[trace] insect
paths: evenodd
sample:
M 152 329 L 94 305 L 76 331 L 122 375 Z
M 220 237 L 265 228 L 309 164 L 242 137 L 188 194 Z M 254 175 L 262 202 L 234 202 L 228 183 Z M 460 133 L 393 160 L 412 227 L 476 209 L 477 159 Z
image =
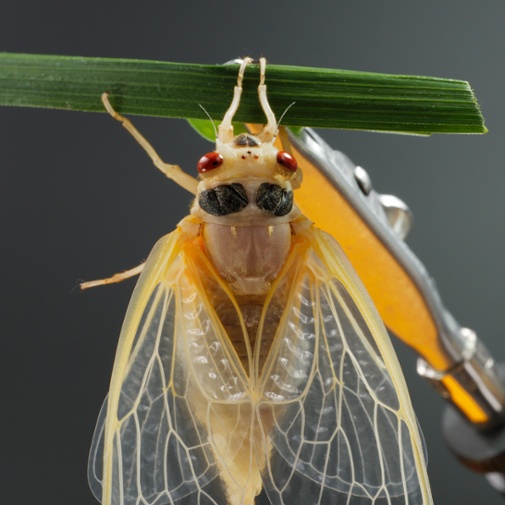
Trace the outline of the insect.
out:
M 103 98 L 107 110 L 129 130 L 170 178 L 196 195 L 189 216 L 156 244 L 145 264 L 128 309 L 120 337 L 109 392 L 98 419 L 89 461 L 89 479 L 93 494 L 105 505 L 343 505 L 427 505 L 432 503 L 420 436 L 401 371 L 384 326 L 352 267 L 334 239 L 318 229 L 298 211 L 292 196 L 302 177 L 295 158 L 274 146 L 279 127 L 267 98 L 265 59 L 260 59 L 259 101 L 268 121 L 258 135 L 233 133 L 232 119 L 239 106 L 245 69 L 253 60 L 244 59 L 240 67 L 232 102 L 217 131 L 216 148 L 198 161 L 199 180 L 160 160 L 142 135 Z

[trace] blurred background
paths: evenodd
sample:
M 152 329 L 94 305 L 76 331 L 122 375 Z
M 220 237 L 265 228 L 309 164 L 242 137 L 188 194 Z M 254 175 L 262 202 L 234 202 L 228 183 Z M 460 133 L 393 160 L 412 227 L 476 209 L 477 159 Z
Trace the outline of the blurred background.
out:
M 505 314 L 503 298 L 505 237 L 504 220 L 505 100 L 504 96 L 505 2 L 460 0 L 412 2 L 334 2 L 268 1 L 242 2 L 169 1 L 132 2 L 3 0 L 0 22 L 0 51 L 150 59 L 202 63 L 221 63 L 239 56 L 266 56 L 271 63 L 447 77 L 471 81 L 490 131 L 484 136 L 439 135 L 428 138 L 363 132 L 323 131 L 324 138 L 370 172 L 376 190 L 400 196 L 414 212 L 415 225 L 407 241 L 435 278 L 444 302 L 461 324 L 475 329 L 498 360 L 505 360 L 504 332 Z M 134 266 L 147 257 L 157 238 L 171 231 L 188 210 L 189 196 L 157 172 L 137 144 L 106 114 L 4 108 L 0 110 L 0 345 L 0 420 L 0 504 L 92 505 L 95 501 L 87 487 L 86 470 L 88 451 L 96 417 L 107 390 L 118 334 L 134 282 L 79 293 L 76 282 L 104 277 Z M 503 502 L 482 477 L 465 470 L 446 449 L 441 433 L 442 400 L 415 373 L 415 355 L 396 344 L 428 447 L 430 476 L 436 505 L 496 505 Z M 194 172 L 198 158 L 211 147 L 182 121 L 139 118 L 134 122 L 166 160 Z

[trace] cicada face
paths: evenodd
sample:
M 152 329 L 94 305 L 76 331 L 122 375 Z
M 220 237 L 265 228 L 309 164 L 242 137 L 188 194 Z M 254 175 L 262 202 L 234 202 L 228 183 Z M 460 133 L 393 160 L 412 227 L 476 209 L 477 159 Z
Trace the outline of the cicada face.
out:
M 259 138 L 249 134 L 240 134 L 227 143 L 218 142 L 214 152 L 208 153 L 201 158 L 198 164 L 201 179 L 197 191 L 197 196 L 192 212 L 205 221 L 227 224 L 232 226 L 260 224 L 273 225 L 283 222 L 290 222 L 295 218 L 291 180 L 295 177 L 297 170 L 296 160 L 286 152 L 280 151 L 270 142 L 262 142 Z
M 215 150 L 199 160 L 200 177 L 191 213 L 174 232 L 160 240 L 149 257 L 130 304 L 119 341 L 109 395 L 98 421 L 91 453 L 89 472 L 92 491 L 104 505 L 428 505 L 432 503 L 419 433 L 400 369 L 383 325 L 364 288 L 337 244 L 298 212 L 293 202 L 293 181 L 299 171 L 291 155 L 274 147 L 277 125 L 267 100 L 264 82 L 265 63 L 262 59 L 259 98 L 268 120 L 261 134 L 234 136 L 231 120 L 240 100 L 242 78 L 248 59 L 241 66 L 232 104 L 220 126 Z

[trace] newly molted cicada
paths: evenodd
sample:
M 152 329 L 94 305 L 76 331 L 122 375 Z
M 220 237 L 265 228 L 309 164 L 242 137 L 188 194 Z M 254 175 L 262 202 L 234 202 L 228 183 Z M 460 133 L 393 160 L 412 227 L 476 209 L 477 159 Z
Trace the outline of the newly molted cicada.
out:
M 196 194 L 190 215 L 180 222 L 176 230 L 160 240 L 148 258 L 130 303 L 118 345 L 109 394 L 99 417 L 91 453 L 89 473 L 92 492 L 105 505 L 336 505 L 427 505 L 432 503 L 418 428 L 400 368 L 383 325 L 359 279 L 334 239 L 316 228 L 294 205 L 293 190 L 302 180 L 295 158 L 274 146 L 278 125 L 267 99 L 263 58 L 258 96 L 268 122 L 259 135 L 233 134 L 232 119 L 240 102 L 246 59 L 241 66 L 232 104 L 219 127 L 215 151 L 199 159 L 199 181 L 160 160 L 150 145 L 124 117 L 118 115 L 104 96 L 106 109 L 126 126 L 148 152 L 157 166 L 176 182 Z

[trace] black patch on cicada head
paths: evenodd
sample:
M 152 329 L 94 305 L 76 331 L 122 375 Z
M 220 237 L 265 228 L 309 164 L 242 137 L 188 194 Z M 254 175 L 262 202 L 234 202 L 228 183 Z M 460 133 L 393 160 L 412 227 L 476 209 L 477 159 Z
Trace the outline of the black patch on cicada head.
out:
M 257 139 L 256 139 L 252 136 L 246 133 L 242 133 L 237 136 L 234 140 L 234 144 L 237 146 L 244 147 L 248 146 L 249 147 L 256 147 L 259 145 Z
M 200 193 L 198 202 L 201 209 L 214 216 L 224 216 L 242 211 L 248 205 L 248 201 L 246 191 L 242 184 L 236 183 L 228 185 L 223 185 L 217 186 L 211 189 L 205 190 Z
M 291 212 L 293 205 L 293 195 L 292 191 L 289 191 L 276 184 L 262 183 L 259 187 L 256 193 L 256 204 L 262 211 L 279 217 L 287 215 Z

